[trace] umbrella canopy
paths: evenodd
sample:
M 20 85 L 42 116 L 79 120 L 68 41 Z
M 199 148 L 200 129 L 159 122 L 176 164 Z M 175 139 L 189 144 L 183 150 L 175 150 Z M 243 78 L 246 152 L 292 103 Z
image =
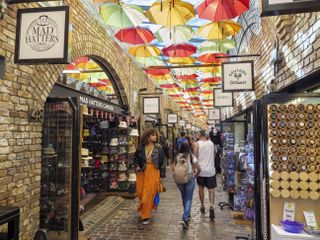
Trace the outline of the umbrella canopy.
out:
M 214 21 L 218 21 L 226 19 L 230 19 L 234 18 L 238 16 L 249 9 L 249 6 L 250 0 L 204 0 L 196 9 L 200 18 L 209 19 L 207 20 Z
M 192 4 L 178 0 L 166 0 L 164 1 L 158 1 L 154 2 L 148 10 L 147 9 L 146 15 L 152 23 L 154 23 L 165 26 L 166 27 L 170 27 L 179 25 L 183 25 L 195 16 L 194 7 Z
M 193 64 L 195 62 L 195 58 L 191 57 L 170 57 L 167 61 L 172 64 Z
M 196 68 L 175 68 L 173 69 L 172 70 L 173 74 L 176 75 L 190 75 L 196 73 Z
M 235 42 L 234 40 L 224 39 L 223 40 L 207 41 L 206 41 L 202 43 L 198 46 L 198 52 L 200 53 L 219 52 L 225 52 L 235 47 Z
M 147 21 L 147 19 L 143 12 L 142 8 L 136 5 L 111 3 L 106 3 L 100 7 L 100 14 L 105 24 L 116 27 L 120 28 L 124 28 L 133 26 L 137 26 L 141 24 L 142 22 Z
M 214 83 L 221 82 L 221 78 L 219 77 L 215 77 L 211 78 L 207 78 L 201 79 L 201 81 L 199 82 L 206 83 Z
M 164 84 L 160 85 L 160 88 L 169 89 L 175 88 L 179 88 L 179 85 L 175 83 L 171 84 Z
M 148 29 L 140 27 L 129 27 L 119 30 L 115 35 L 115 37 L 122 42 L 123 42 L 136 45 L 137 44 L 147 44 L 151 42 L 151 41 L 155 39 L 155 37 L 152 32 Z
M 138 57 L 142 57 L 146 58 L 150 57 L 154 57 L 158 56 L 161 52 L 160 49 L 154 46 L 148 45 L 138 45 L 140 46 L 135 46 L 131 47 L 128 49 L 128 53 L 134 56 Z
M 173 44 L 187 42 L 193 37 L 195 33 L 193 29 L 191 27 L 185 26 L 175 26 L 171 28 L 162 28 L 155 33 L 155 35 L 158 41 L 160 42 L 164 42 L 169 44 L 171 43 Z
M 158 57 L 136 57 L 135 60 L 137 62 L 143 66 L 143 67 L 156 66 L 163 66 L 165 65 L 163 61 Z
M 205 25 L 199 28 L 198 34 L 203 37 L 209 40 L 220 40 L 230 36 L 236 35 L 239 31 L 241 27 L 242 26 L 235 22 L 230 20 L 225 20 L 227 21 L 213 22 Z
M 187 57 L 195 53 L 196 53 L 197 47 L 193 46 L 195 45 L 184 43 L 180 43 L 182 44 L 173 44 L 169 46 L 162 49 L 163 55 L 171 57 Z
M 193 79 L 197 78 L 199 76 L 196 74 L 191 74 L 189 75 L 175 75 L 175 78 L 180 80 L 184 80 Z
M 152 68 L 154 69 L 150 68 L 152 69 L 147 69 L 143 70 L 148 74 L 155 75 L 165 75 L 170 73 L 170 70 L 166 68 L 156 69 L 158 68 Z
M 202 55 L 198 57 L 198 61 L 206 63 L 220 63 L 226 59 L 227 58 L 216 58 L 219 57 L 228 56 L 225 54 L 218 54 L 212 53 L 208 53 L 203 55 Z
M 216 74 L 221 72 L 221 66 L 208 66 L 210 67 L 206 67 L 198 68 L 204 73 L 209 73 Z

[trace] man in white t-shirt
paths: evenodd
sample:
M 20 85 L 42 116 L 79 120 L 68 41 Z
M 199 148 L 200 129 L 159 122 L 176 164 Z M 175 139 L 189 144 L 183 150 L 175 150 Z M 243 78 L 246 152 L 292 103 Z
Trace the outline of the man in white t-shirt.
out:
M 204 188 L 205 186 L 208 190 L 210 202 L 210 219 L 213 221 L 215 217 L 214 210 L 214 202 L 215 194 L 214 190 L 217 186 L 215 166 L 214 162 L 215 152 L 215 147 L 212 141 L 208 141 L 209 133 L 205 131 L 200 131 L 199 141 L 195 145 L 195 154 L 198 159 L 198 162 L 200 166 L 201 170 L 199 177 L 197 178 L 197 182 L 199 190 L 199 197 L 201 202 L 201 206 L 200 210 L 203 215 L 205 213 L 204 196 Z

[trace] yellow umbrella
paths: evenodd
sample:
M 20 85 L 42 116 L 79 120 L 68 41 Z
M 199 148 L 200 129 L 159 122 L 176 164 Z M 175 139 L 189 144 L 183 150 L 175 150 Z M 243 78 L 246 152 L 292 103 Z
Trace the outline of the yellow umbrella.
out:
M 153 57 L 158 56 L 161 52 L 161 50 L 154 46 L 148 45 L 140 45 L 138 46 L 133 46 L 128 49 L 129 54 L 133 55 L 137 57 L 142 57 L 146 58 L 149 57 Z
M 183 85 L 194 85 L 198 83 L 197 80 L 198 79 L 187 79 L 183 80 L 180 80 L 179 83 Z
M 173 75 L 167 74 L 163 75 L 150 75 L 150 79 L 151 78 L 155 80 L 166 80 L 173 79 L 172 76 Z
M 202 67 L 198 69 L 203 72 L 219 73 L 221 72 L 221 66 L 214 66 L 210 67 Z
M 167 61 L 172 64 L 194 64 L 195 60 L 195 58 L 191 57 L 170 57 Z
M 203 37 L 209 40 L 220 40 L 230 36 L 236 35 L 239 31 L 241 27 L 242 26 L 235 22 L 230 20 L 226 20 L 226 21 L 213 22 L 205 25 L 199 28 L 199 30 L 198 34 Z
M 178 0 L 165 0 L 163 1 L 158 1 L 154 2 L 151 6 L 146 12 L 146 16 L 149 18 L 150 22 L 165 26 L 166 27 L 170 27 L 174 26 L 183 25 L 191 19 L 195 17 L 195 13 L 193 4 L 192 4 Z
M 90 70 L 101 70 L 100 66 L 96 63 L 92 61 L 93 62 L 88 61 L 90 62 L 85 63 L 84 68 Z

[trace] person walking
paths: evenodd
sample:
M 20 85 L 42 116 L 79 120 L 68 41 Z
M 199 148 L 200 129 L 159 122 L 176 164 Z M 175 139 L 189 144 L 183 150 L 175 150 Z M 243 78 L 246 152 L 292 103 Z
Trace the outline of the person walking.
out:
M 204 195 L 205 197 L 204 188 L 208 189 L 210 204 L 209 214 L 210 220 L 214 220 L 215 216 L 214 209 L 214 203 L 215 193 L 214 191 L 217 186 L 216 174 L 214 161 L 215 155 L 215 149 L 214 145 L 212 141 L 208 140 L 209 135 L 206 131 L 202 130 L 200 133 L 199 140 L 194 146 L 194 150 L 200 166 L 201 170 L 199 177 L 197 179 L 198 188 L 198 192 L 201 204 L 200 212 L 205 215 Z
M 181 132 L 180 136 L 177 140 L 177 145 L 176 143 L 177 148 L 177 152 L 180 152 L 180 149 L 183 142 L 187 140 L 186 138 L 186 134 L 185 132 Z
M 137 195 L 139 199 L 139 205 L 138 209 L 143 225 L 149 224 L 149 220 L 152 215 L 152 210 L 156 208 L 154 203 L 154 199 L 159 189 L 160 182 L 160 178 L 165 178 L 165 173 L 166 167 L 164 159 L 164 154 L 161 145 L 157 143 L 159 140 L 159 132 L 155 129 L 147 129 L 143 134 L 141 138 L 141 145 L 137 149 L 134 156 L 134 162 L 137 174 L 136 188 Z
M 190 216 L 191 212 L 192 201 L 195 184 L 195 178 L 197 178 L 201 170 L 197 159 L 192 153 L 190 145 L 188 141 L 184 141 L 186 142 L 183 142 L 180 149 L 180 154 L 176 157 L 186 159 L 189 166 L 190 171 L 189 174 L 193 174 L 192 175 L 190 179 L 187 183 L 183 184 L 177 184 L 181 194 L 183 206 L 183 210 L 184 209 L 182 218 L 181 223 L 184 229 L 188 229 L 188 225 L 191 215 Z

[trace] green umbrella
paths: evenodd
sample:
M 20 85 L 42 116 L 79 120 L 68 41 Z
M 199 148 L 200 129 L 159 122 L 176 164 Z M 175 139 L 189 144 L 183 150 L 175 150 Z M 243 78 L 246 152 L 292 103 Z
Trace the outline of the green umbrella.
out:
M 144 67 L 155 66 L 163 66 L 165 65 L 163 61 L 158 57 L 136 57 L 135 60 L 137 62 Z
M 116 27 L 121 28 L 136 26 L 140 25 L 143 21 L 147 21 L 147 19 L 143 12 L 142 8 L 136 5 L 111 3 L 106 3 L 100 7 L 100 15 L 105 23 L 105 24 Z
M 195 33 L 191 27 L 185 26 L 173 26 L 175 27 L 167 28 L 162 28 L 155 33 L 155 35 L 158 41 L 167 43 L 167 45 L 170 44 L 180 43 L 187 42 L 193 37 Z
M 219 53 L 228 51 L 229 50 L 234 48 L 235 47 L 235 43 L 234 40 L 224 39 L 222 40 L 206 41 L 202 43 L 198 46 L 198 50 L 201 55 L 205 53 L 219 52 Z

